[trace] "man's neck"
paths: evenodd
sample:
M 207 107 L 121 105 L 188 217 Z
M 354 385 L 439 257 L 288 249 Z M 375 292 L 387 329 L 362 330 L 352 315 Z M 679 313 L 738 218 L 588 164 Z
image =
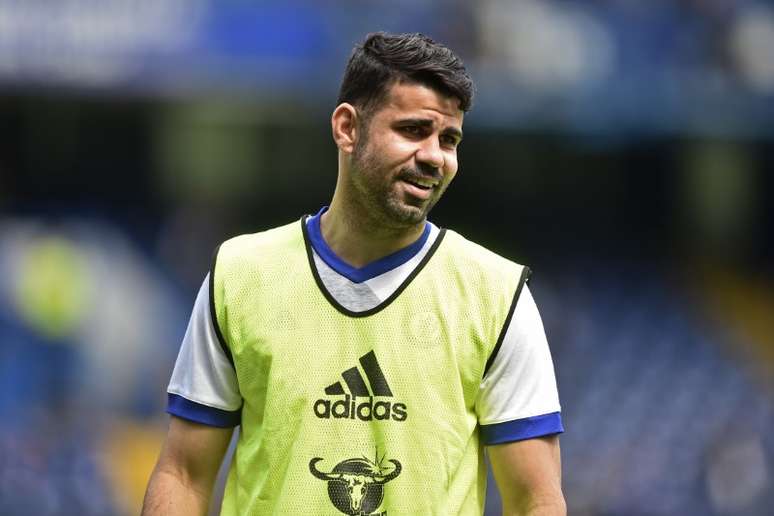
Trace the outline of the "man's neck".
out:
M 380 226 L 365 217 L 352 216 L 351 212 L 338 205 L 335 198 L 329 209 L 322 214 L 320 224 L 323 237 L 328 246 L 333 250 L 340 259 L 354 267 L 361 268 L 374 261 L 398 251 L 410 245 L 420 238 L 425 226 L 425 220 L 414 226 L 403 228 L 391 228 Z

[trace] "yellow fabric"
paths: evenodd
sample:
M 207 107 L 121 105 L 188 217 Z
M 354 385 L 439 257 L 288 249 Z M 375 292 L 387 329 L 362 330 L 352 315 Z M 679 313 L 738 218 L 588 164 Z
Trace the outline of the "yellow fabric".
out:
M 234 238 L 222 244 L 215 263 L 213 291 L 217 323 L 232 354 L 243 401 L 241 435 L 228 478 L 222 515 L 338 515 L 342 514 L 479 515 L 483 512 L 486 476 L 474 406 L 485 367 L 507 318 L 524 269 L 447 230 L 428 263 L 393 301 L 369 316 L 355 317 L 341 312 L 326 297 L 314 277 L 300 221 L 268 231 Z M 392 396 L 375 396 L 378 372 L 369 375 L 363 362 L 374 357 Z M 351 389 L 343 375 L 361 376 L 371 397 L 357 397 L 353 416 Z M 349 401 L 349 417 L 332 417 L 344 414 Z

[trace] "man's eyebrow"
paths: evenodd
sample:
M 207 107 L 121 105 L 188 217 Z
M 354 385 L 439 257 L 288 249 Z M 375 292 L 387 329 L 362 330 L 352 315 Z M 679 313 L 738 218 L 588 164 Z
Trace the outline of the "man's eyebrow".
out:
M 401 119 L 396 122 L 400 125 L 410 125 L 422 127 L 428 127 L 433 125 L 433 120 L 429 118 L 404 118 L 406 119 Z
M 408 118 L 406 119 L 402 119 L 397 122 L 398 125 L 411 125 L 421 127 L 432 127 L 434 121 L 429 118 Z M 461 141 L 463 137 L 463 132 L 455 127 L 448 127 L 441 132 L 444 134 L 451 135 L 457 138 Z

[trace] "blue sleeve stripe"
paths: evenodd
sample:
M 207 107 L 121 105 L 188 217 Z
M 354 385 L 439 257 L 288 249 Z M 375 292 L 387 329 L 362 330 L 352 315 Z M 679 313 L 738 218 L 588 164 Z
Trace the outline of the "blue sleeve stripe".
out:
M 560 412 L 551 413 L 489 425 L 481 425 L 481 434 L 484 445 L 502 444 L 508 442 L 524 440 L 543 436 L 556 434 L 564 432 Z
M 167 413 L 187 420 L 206 425 L 224 428 L 232 428 L 238 426 L 241 421 L 241 409 L 234 411 L 227 411 L 211 407 L 194 402 L 176 394 L 168 393 Z

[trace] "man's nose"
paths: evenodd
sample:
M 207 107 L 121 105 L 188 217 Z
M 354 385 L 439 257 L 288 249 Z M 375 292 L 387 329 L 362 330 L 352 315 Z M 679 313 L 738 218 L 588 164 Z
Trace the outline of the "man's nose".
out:
M 438 170 L 442 169 L 445 163 L 443 152 L 442 152 L 438 141 L 433 138 L 426 138 L 423 142 L 416 154 L 417 161 Z

